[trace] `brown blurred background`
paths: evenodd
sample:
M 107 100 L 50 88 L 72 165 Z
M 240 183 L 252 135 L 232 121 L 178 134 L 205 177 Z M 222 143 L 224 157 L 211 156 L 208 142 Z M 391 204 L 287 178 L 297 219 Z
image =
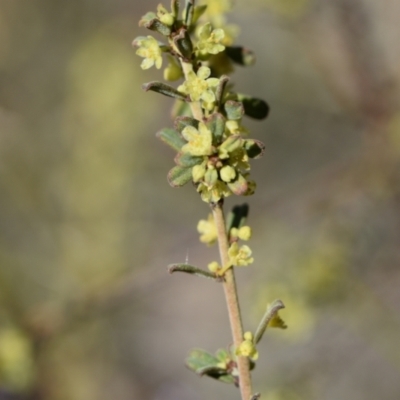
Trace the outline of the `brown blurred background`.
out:
M 156 8 L 159 1 L 117 0 L 0 0 L 0 399 L 37 400 L 168 400 L 237 399 L 237 389 L 190 373 L 182 361 L 191 347 L 202 347 L 212 351 L 231 342 L 222 290 L 218 284 L 186 276 L 168 276 L 165 265 L 186 260 L 203 268 L 218 256 L 215 248 L 205 249 L 198 241 L 196 223 L 209 212 L 190 186 L 179 190 L 170 188 L 165 178 L 174 154 L 153 136 L 161 127 L 170 126 L 169 99 L 140 90 L 141 83 L 161 78 L 158 70 L 143 71 L 130 43 L 135 36 L 148 34 L 136 24 L 141 15 Z M 237 271 L 246 330 L 254 330 L 268 302 L 280 297 L 288 308 L 281 313 L 290 329 L 268 333 L 260 345 L 260 360 L 254 374 L 255 388 L 265 400 L 369 399 L 392 400 L 400 398 L 400 127 L 399 96 L 400 70 L 399 27 L 400 3 L 396 0 L 238 0 L 229 20 L 241 26 L 239 42 L 256 51 L 257 64 L 249 69 L 237 69 L 234 78 L 238 90 L 266 99 L 272 108 L 269 119 L 263 122 L 243 121 L 268 146 L 264 158 L 253 163 L 253 173 L 259 185 L 255 197 L 228 200 L 228 206 L 248 200 L 254 237 L 250 244 L 256 259 L 254 266 Z

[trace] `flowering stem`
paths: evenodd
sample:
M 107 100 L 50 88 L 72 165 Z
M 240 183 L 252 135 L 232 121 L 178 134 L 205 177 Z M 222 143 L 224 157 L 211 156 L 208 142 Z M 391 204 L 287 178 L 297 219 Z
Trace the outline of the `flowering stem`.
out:
M 233 340 L 235 348 L 239 347 L 243 340 L 243 330 L 234 272 L 233 267 L 227 270 L 224 276 L 225 280 L 223 284 L 228 311 Z M 229 247 L 222 201 L 212 205 L 212 211 L 217 230 L 219 249 L 222 266 L 229 265 L 229 260 L 228 251 Z M 252 395 L 252 385 L 251 380 L 249 358 L 237 355 L 237 360 L 239 376 L 239 383 L 242 400 L 249 400 Z

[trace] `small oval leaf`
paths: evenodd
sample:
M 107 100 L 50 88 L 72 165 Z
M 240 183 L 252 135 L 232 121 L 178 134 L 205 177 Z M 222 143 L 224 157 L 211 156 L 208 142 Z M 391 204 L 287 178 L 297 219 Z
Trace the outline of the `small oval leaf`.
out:
M 230 190 L 236 195 L 244 195 L 246 192 L 248 188 L 248 184 L 246 180 L 243 176 L 239 174 L 236 180 L 228 183 L 227 184 Z
M 163 141 L 166 144 L 176 151 L 180 151 L 182 147 L 182 146 L 186 144 L 186 142 L 183 138 L 176 130 L 169 128 L 163 128 L 163 129 L 156 133 L 156 137 Z
M 193 156 L 191 154 L 187 153 L 179 152 L 176 156 L 174 160 L 177 165 L 182 167 L 186 167 L 186 168 L 201 164 L 203 161 L 203 157 Z
M 175 98 L 183 101 L 187 101 L 191 100 L 187 96 L 180 92 L 176 89 L 168 85 L 161 82 L 155 81 L 147 83 L 146 83 L 142 85 L 142 88 L 146 91 L 152 91 L 165 95 L 165 96 Z
M 237 120 L 241 119 L 244 114 L 244 108 L 242 103 L 240 102 L 235 101 L 231 100 L 228 100 L 224 105 L 224 109 L 226 113 L 227 119 L 232 120 Z
M 173 187 L 180 187 L 184 185 L 192 179 L 192 175 L 191 168 L 182 167 L 180 166 L 174 166 L 169 172 L 167 177 L 168 179 L 169 184 Z
M 213 139 L 213 143 L 214 145 L 218 145 L 221 143 L 225 129 L 225 119 L 223 115 L 219 113 L 214 113 L 207 119 L 206 124 L 207 128 L 212 132 Z
M 246 48 L 239 46 L 227 46 L 225 50 L 226 53 L 231 60 L 240 65 L 245 66 L 250 66 L 255 64 L 256 58 L 254 52 Z
M 182 132 L 185 127 L 187 126 L 191 126 L 197 129 L 198 129 L 198 127 L 199 121 L 191 117 L 187 116 L 181 116 L 176 118 L 175 117 L 174 125 L 176 130 L 180 132 Z
M 245 147 L 247 154 L 249 157 L 254 159 L 262 157 L 264 153 L 265 149 L 265 144 L 260 141 L 253 139 L 246 139 L 244 148 Z
M 171 33 L 171 28 L 168 26 L 162 23 L 159 19 L 155 18 L 154 18 L 149 21 L 147 21 L 142 25 L 146 28 L 150 30 L 155 31 L 159 33 L 164 36 L 169 36 Z
M 238 95 L 239 100 L 243 103 L 244 111 L 246 115 L 255 119 L 263 119 L 267 117 L 269 113 L 270 108 L 268 104 L 264 100 L 243 95 Z

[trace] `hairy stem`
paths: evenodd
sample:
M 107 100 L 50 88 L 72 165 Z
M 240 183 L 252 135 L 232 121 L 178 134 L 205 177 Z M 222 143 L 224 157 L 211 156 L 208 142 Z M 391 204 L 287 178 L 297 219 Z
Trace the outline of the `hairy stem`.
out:
M 235 348 L 239 346 L 243 340 L 243 330 L 234 271 L 233 267 L 227 270 L 224 276 L 225 280 L 223 284 L 228 311 L 233 340 Z M 229 247 L 228 238 L 225 225 L 225 219 L 223 210 L 222 201 L 212 206 L 214 220 L 217 228 L 219 249 L 222 266 L 228 265 L 229 261 L 228 251 Z M 238 356 L 237 360 L 239 376 L 239 383 L 242 400 L 249 400 L 252 395 L 252 387 L 249 361 L 247 357 Z
M 243 330 L 234 272 L 233 267 L 225 271 L 223 284 L 234 345 L 237 349 L 243 340 Z M 221 262 L 223 267 L 228 265 L 229 261 L 228 251 L 229 246 L 225 223 L 225 219 L 222 202 L 212 205 L 212 210 L 215 223 L 217 228 L 219 248 Z M 249 361 L 247 357 L 238 356 L 237 360 L 239 376 L 239 384 L 242 400 L 249 400 L 252 396 L 252 387 Z M 203 121 L 203 113 L 201 107 L 200 102 L 191 102 L 190 105 L 193 117 L 199 121 Z M 181 63 L 186 80 L 190 71 L 194 71 L 191 63 L 182 62 Z

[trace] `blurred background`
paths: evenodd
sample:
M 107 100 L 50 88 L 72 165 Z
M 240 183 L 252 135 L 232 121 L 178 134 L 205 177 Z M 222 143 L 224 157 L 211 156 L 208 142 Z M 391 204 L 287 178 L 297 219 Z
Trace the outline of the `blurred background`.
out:
M 170 125 L 170 99 L 140 90 L 142 83 L 161 78 L 158 70 L 143 71 L 131 43 L 134 37 L 148 34 L 136 23 L 145 12 L 156 10 L 157 0 L 0 0 L 0 399 L 41 400 L 135 400 L 238 399 L 237 389 L 207 378 L 200 378 L 184 367 L 184 358 L 193 346 L 213 351 L 231 343 L 223 294 L 218 283 L 166 272 L 167 264 L 186 261 L 203 268 L 218 256 L 216 247 L 206 248 L 198 242 L 197 221 L 208 216 L 207 204 L 201 202 L 191 186 L 172 190 L 166 180 L 167 171 L 173 166 L 173 152 L 155 138 L 155 131 Z M 267 100 L 271 107 L 270 117 L 264 122 L 244 121 L 254 137 L 266 142 L 266 156 L 252 164 L 258 190 L 252 198 L 228 200 L 227 207 L 247 201 L 250 205 L 249 223 L 253 228 L 254 267 L 239 269 L 237 275 L 246 330 L 254 330 L 268 303 L 278 297 L 288 306 L 281 314 L 290 329 L 268 331 L 259 348 L 260 360 L 254 372 L 254 385 L 265 400 L 376 399 L 391 400 L 400 398 L 400 130 L 399 93 L 400 74 L 399 27 L 400 3 L 396 0 L 237 0 L 229 20 L 242 28 L 238 42 L 256 51 L 257 64 L 249 69 L 238 68 L 233 77 L 237 90 Z

